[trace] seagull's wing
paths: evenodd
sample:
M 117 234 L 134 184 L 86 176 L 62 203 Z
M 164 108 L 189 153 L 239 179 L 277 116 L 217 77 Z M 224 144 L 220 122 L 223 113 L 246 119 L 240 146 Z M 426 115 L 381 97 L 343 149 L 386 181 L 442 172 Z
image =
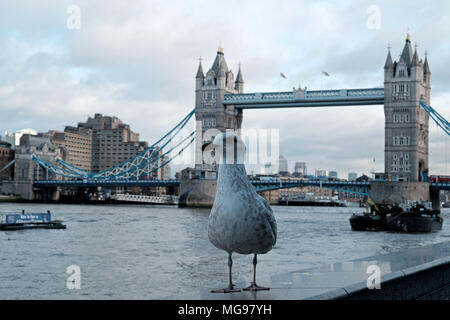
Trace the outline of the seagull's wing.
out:
M 274 241 L 273 245 L 275 245 L 277 238 L 277 224 L 275 218 L 273 214 L 273 211 L 270 205 L 265 198 L 264 198 L 258 194 L 258 196 L 260 199 L 260 200 L 264 206 L 267 210 L 265 210 L 266 216 L 270 226 L 274 235 Z

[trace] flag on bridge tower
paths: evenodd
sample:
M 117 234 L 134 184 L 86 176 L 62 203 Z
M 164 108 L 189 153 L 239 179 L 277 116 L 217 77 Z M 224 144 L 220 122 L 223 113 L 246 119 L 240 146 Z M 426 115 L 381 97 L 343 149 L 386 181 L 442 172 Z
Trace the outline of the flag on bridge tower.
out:
M 285 79 L 287 79 L 287 77 L 281 72 L 280 71 L 280 76 Z
M 327 71 L 322 70 L 322 74 L 328 77 L 330 76 L 329 73 L 325 72 Z

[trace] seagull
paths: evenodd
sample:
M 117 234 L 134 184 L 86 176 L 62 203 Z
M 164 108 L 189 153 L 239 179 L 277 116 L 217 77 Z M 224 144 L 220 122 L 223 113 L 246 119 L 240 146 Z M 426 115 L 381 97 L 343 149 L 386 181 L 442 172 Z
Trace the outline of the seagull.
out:
M 215 200 L 209 216 L 208 229 L 208 238 L 214 246 L 228 252 L 229 283 L 227 288 L 211 291 L 215 293 L 239 292 L 241 289 L 235 289 L 232 280 L 232 253 L 247 254 L 253 254 L 253 280 L 249 287 L 243 289 L 247 291 L 270 290 L 270 288 L 263 287 L 256 285 L 256 275 L 257 255 L 269 252 L 276 243 L 277 235 L 277 224 L 271 208 L 268 202 L 258 194 L 248 179 L 244 163 L 245 145 L 241 138 L 234 133 L 226 132 L 215 137 L 212 145 L 218 153 L 219 163 L 217 186 Z

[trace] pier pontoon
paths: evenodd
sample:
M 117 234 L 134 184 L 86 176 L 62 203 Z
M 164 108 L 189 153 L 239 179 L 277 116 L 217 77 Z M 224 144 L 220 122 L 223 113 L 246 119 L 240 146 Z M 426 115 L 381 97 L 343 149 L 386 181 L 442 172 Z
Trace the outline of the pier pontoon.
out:
M 52 221 L 50 212 L 44 213 L 25 213 L 23 210 L 21 214 L 7 214 L 1 218 L 0 223 L 0 231 L 12 231 L 28 229 L 66 229 L 66 225 L 62 224 L 62 221 L 58 220 L 54 220 Z

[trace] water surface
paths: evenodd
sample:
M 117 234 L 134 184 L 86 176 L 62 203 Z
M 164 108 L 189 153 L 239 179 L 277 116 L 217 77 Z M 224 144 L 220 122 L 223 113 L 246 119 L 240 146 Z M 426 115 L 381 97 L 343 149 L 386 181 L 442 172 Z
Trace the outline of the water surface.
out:
M 222 287 L 226 285 L 228 273 L 226 253 L 214 247 L 207 238 L 207 223 L 209 210 L 160 206 L 15 204 L 0 203 L 0 213 L 19 212 L 24 209 L 28 212 L 44 212 L 51 209 L 54 219 L 63 219 L 67 226 L 67 230 L 32 230 L 8 232 L 0 232 L 0 299 L 161 299 L 204 289 Z M 450 240 L 450 209 L 443 209 L 444 225 L 442 232 L 426 234 L 406 234 L 383 232 L 352 232 L 348 220 L 351 213 L 363 210 L 358 208 L 299 207 L 283 207 L 273 206 L 278 225 L 278 242 L 272 251 L 258 258 L 258 278 L 261 285 L 266 284 L 271 275 L 307 268 L 326 263 L 340 262 L 385 253 L 404 248 L 416 247 Z M 252 257 L 235 254 L 233 272 L 235 282 L 250 282 L 252 275 Z M 81 270 L 81 290 L 68 290 L 66 284 L 66 267 L 77 264 Z

